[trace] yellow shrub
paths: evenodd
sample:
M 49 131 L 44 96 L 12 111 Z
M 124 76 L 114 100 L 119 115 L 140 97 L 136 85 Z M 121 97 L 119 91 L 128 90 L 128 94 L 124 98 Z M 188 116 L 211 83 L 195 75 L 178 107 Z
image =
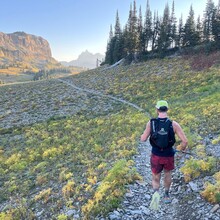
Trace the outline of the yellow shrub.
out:
M 196 147 L 196 151 L 198 156 L 204 158 L 206 156 L 205 147 L 204 145 L 197 145 Z
M 220 202 L 219 195 L 220 197 L 220 184 L 216 184 L 214 185 L 208 182 L 205 184 L 205 188 L 204 191 L 201 192 L 201 194 L 207 201 L 211 203 L 215 203 Z
M 214 178 L 217 179 L 215 180 L 220 182 L 220 171 L 214 174 Z
M 215 145 L 217 145 L 220 141 L 220 136 L 216 138 L 217 139 L 212 140 L 212 144 Z
M 183 172 L 185 181 L 188 182 L 192 179 L 196 178 L 201 175 L 202 172 L 211 171 L 213 167 L 214 167 L 216 162 L 215 158 L 211 157 L 208 157 L 203 160 L 199 160 L 195 159 L 192 158 L 186 161 L 185 160 L 184 166 L 180 168 L 180 171 Z
M 18 154 L 14 154 L 9 157 L 6 161 L 5 163 L 10 166 L 14 164 L 19 162 L 21 158 L 21 154 L 17 153 Z
M 44 203 L 47 203 L 49 199 L 50 194 L 51 196 L 51 190 L 52 192 L 51 188 L 47 188 L 49 189 L 42 190 L 39 194 L 35 196 L 35 201 L 42 200 L 43 200 Z
M 37 185 L 41 185 L 47 182 L 47 177 L 44 175 L 38 175 L 36 179 L 36 183 Z
M 42 156 L 43 156 L 44 159 L 48 159 L 47 158 L 51 159 L 57 156 L 61 153 L 59 149 L 55 147 L 53 147 L 44 151 Z
M 65 198 L 69 198 L 73 195 L 74 191 L 75 182 L 73 181 L 68 181 L 66 185 L 64 187 L 63 185 L 62 191 L 63 195 Z
M 12 213 L 8 213 L 2 212 L 0 214 L 0 220 L 13 220 L 13 218 L 11 214 Z
M 97 177 L 96 176 L 92 176 L 87 178 L 88 183 L 89 183 L 93 185 L 97 183 Z
M 68 218 L 69 217 L 64 214 L 60 214 L 57 218 L 57 220 L 67 220 Z
M 67 169 L 65 169 L 61 171 L 59 175 L 59 181 L 62 182 L 68 180 L 73 177 L 73 174 L 71 172 L 67 172 Z

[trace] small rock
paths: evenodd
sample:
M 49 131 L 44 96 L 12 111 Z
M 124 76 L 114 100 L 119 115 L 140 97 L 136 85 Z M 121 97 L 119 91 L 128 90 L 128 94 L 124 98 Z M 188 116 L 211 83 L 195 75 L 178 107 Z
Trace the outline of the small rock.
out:
M 75 214 L 74 217 L 74 219 L 80 219 L 80 218 L 79 214 Z
M 131 193 L 127 193 L 124 195 L 128 198 L 133 198 L 135 196 Z
M 115 210 L 113 213 L 114 213 L 114 214 L 119 216 L 121 214 L 119 212 Z
M 148 201 L 149 200 L 151 199 L 151 195 L 147 194 L 146 193 L 145 197 Z
M 192 190 L 192 191 L 197 192 L 198 192 L 198 188 L 197 184 L 191 181 L 190 183 L 189 181 L 189 185 Z
M 138 180 L 135 182 L 142 186 L 146 186 L 147 184 L 147 183 L 143 181 Z
M 146 207 L 144 206 L 140 206 L 140 208 L 145 215 L 149 215 L 150 214 L 150 210 Z
M 68 210 L 66 214 L 68 215 L 66 216 L 70 216 L 69 217 L 74 215 L 75 213 L 76 215 L 76 211 L 74 210 Z
M 112 213 L 109 215 L 109 219 L 112 220 L 119 220 L 120 218 L 120 216 L 115 214 L 116 213 Z
M 134 215 L 141 215 L 142 213 L 142 211 L 140 210 L 131 210 L 131 214 Z
M 172 200 L 172 204 L 176 204 L 180 201 L 179 200 L 175 198 Z
M 217 211 L 220 207 L 219 203 L 218 205 L 217 203 L 211 210 L 210 212 L 213 213 Z
M 44 210 L 38 212 L 37 211 L 36 216 L 39 217 L 43 214 Z

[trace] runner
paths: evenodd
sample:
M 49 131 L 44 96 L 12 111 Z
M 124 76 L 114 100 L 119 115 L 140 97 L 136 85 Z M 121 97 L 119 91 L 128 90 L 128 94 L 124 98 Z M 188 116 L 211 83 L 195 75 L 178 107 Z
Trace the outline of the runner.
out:
M 152 198 L 151 207 L 153 209 L 158 209 L 158 205 L 160 197 L 159 193 L 161 174 L 162 171 L 164 171 L 164 186 L 165 190 L 164 197 L 164 203 L 170 203 L 171 201 L 169 193 L 170 188 L 172 181 L 172 177 L 171 173 L 174 168 L 174 156 L 175 152 L 173 148 L 175 141 L 175 133 L 181 141 L 180 145 L 177 148 L 182 151 L 186 150 L 188 142 L 186 137 L 181 127 L 177 122 L 169 120 L 167 112 L 168 110 L 168 105 L 167 101 L 161 100 L 156 103 L 156 110 L 159 118 L 152 119 L 147 123 L 146 128 L 141 136 L 141 141 L 146 141 L 150 136 L 150 142 L 152 147 L 151 156 L 152 183 L 153 191 L 154 189 L 154 194 Z

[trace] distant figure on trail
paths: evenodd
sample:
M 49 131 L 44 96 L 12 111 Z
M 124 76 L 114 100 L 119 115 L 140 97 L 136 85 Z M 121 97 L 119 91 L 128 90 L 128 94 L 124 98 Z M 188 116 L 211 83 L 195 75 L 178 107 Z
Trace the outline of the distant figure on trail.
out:
M 154 192 L 153 199 L 155 199 L 154 196 L 160 199 L 159 193 L 158 193 L 160 186 L 161 172 L 164 171 L 164 186 L 165 190 L 164 197 L 164 203 L 170 203 L 171 201 L 169 194 L 170 187 L 172 182 L 172 177 L 171 173 L 174 168 L 174 157 L 175 151 L 173 147 L 175 142 L 175 133 L 181 141 L 180 145 L 177 146 L 177 149 L 182 151 L 186 150 L 187 145 L 188 141 L 182 129 L 178 123 L 174 121 L 169 120 L 167 113 L 168 109 L 168 105 L 167 101 L 161 100 L 156 103 L 156 110 L 159 117 L 152 119 L 147 123 L 146 128 L 141 136 L 141 141 L 147 141 L 148 137 L 150 137 L 150 143 L 152 147 L 150 162 L 151 162 L 152 178 L 152 185 Z M 158 205 L 159 201 L 157 203 L 153 209 L 158 209 Z

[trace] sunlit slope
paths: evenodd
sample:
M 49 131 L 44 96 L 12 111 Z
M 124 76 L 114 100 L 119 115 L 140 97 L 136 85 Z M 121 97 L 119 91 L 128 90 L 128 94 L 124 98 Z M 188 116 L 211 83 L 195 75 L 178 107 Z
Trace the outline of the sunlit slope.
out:
M 124 99 L 136 104 L 150 112 L 152 116 L 155 116 L 155 102 L 159 99 L 165 99 L 169 102 L 170 108 L 169 114 L 172 119 L 179 121 L 182 125 L 191 129 L 191 131 L 201 134 L 215 133 L 219 131 L 220 127 L 218 120 L 220 117 L 220 68 L 217 64 L 208 69 L 204 69 L 200 71 L 193 70 L 191 66 L 192 62 L 190 59 L 187 60 L 183 58 L 167 58 L 160 60 L 153 60 L 139 64 L 135 64 L 128 66 L 119 66 L 105 70 L 103 67 L 97 70 L 91 71 L 69 78 L 73 83 L 81 87 L 99 90 L 106 94 L 110 94 Z
M 136 153 L 139 139 L 148 119 L 147 115 L 130 106 L 105 97 L 76 90 L 69 85 L 54 79 L 48 80 L 0 87 L 1 101 L 0 158 L 0 219 L 65 219 L 69 210 L 73 211 L 74 215 L 91 219 L 101 213 L 105 214 L 120 204 L 121 198 L 125 191 L 125 185 L 139 177 L 133 168 L 132 156 Z M 170 106 L 170 118 L 177 120 L 184 128 L 190 141 L 190 148 L 195 146 L 198 136 L 205 138 L 207 134 L 219 135 L 220 98 L 219 83 L 220 71 L 218 65 L 199 71 L 192 70 L 191 61 L 180 57 L 160 60 L 152 60 L 147 62 L 111 68 L 102 67 L 62 79 L 70 83 L 86 89 L 97 90 L 102 93 L 122 98 L 139 106 L 149 112 L 152 116 L 156 116 L 155 103 L 158 99 L 166 99 Z M 28 121 L 29 125 L 21 126 Z

